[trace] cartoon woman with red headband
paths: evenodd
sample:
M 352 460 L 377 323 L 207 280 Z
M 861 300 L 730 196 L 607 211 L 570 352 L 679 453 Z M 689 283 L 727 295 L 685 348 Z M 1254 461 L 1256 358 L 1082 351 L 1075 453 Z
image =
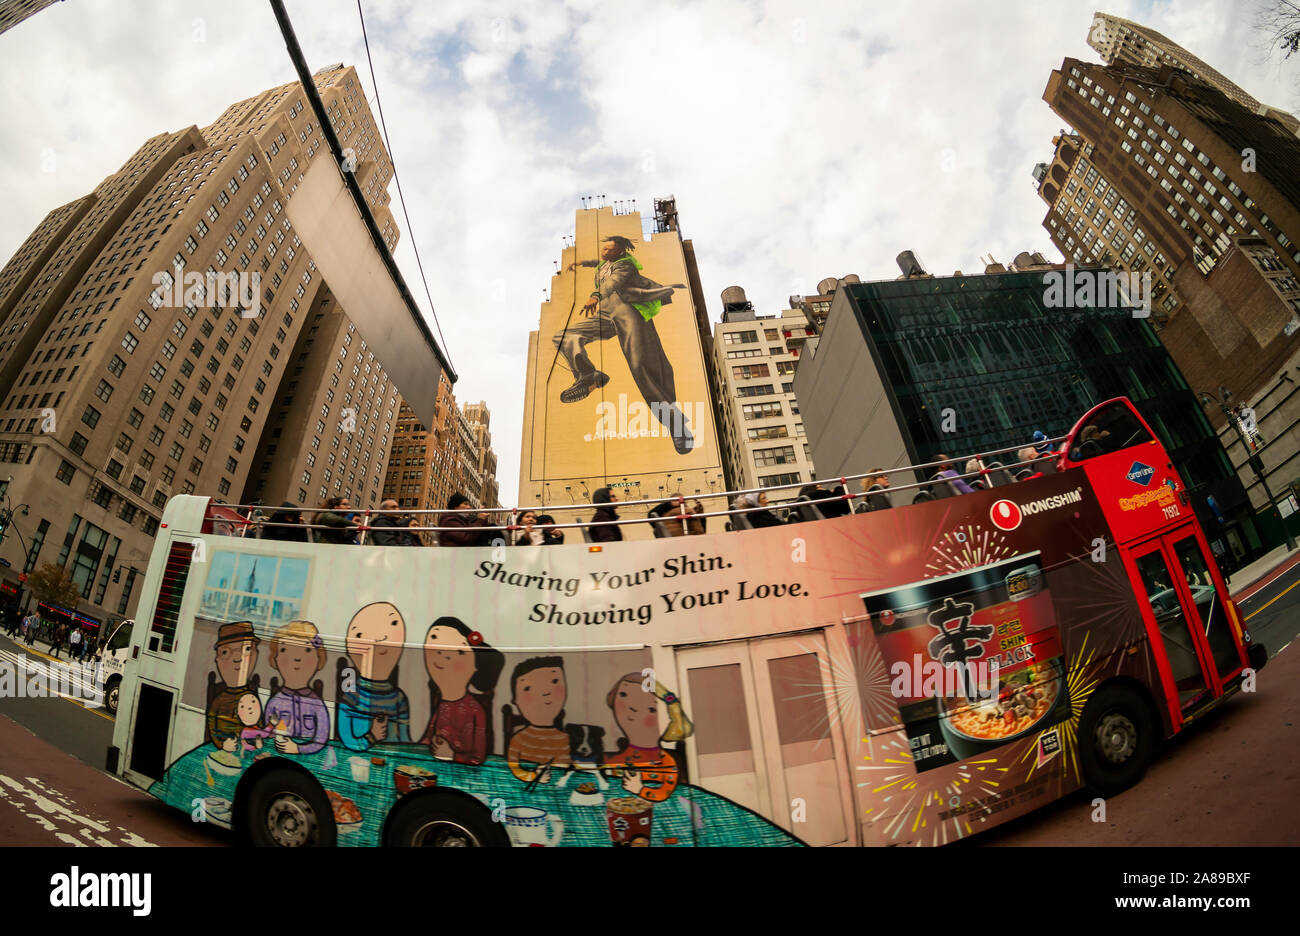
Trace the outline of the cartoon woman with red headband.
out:
M 429 745 L 432 753 L 438 759 L 473 765 L 482 764 L 492 748 L 491 729 L 492 696 L 504 664 L 503 654 L 485 644 L 481 635 L 456 618 L 445 616 L 436 620 L 426 635 L 424 654 L 431 696 L 431 717 L 420 743 Z

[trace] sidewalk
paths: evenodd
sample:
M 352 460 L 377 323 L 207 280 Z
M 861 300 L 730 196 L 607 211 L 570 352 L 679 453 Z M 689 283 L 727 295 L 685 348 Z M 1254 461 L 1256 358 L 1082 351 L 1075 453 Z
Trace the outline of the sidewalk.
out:
M 9 640 L 13 645 L 21 650 L 37 654 L 46 658 L 63 662 L 79 662 L 71 655 L 68 645 L 64 644 L 56 657 L 52 652 L 52 645 L 47 641 L 39 637 L 34 639 L 31 645 L 27 644 L 21 631 L 12 636 L 0 630 L 0 635 Z M 94 662 L 94 655 L 82 659 L 80 662 Z
M 1235 601 L 1242 601 L 1300 562 L 1300 548 L 1289 553 L 1285 546 L 1280 546 L 1254 562 L 1232 573 L 1229 584 L 1229 589 Z

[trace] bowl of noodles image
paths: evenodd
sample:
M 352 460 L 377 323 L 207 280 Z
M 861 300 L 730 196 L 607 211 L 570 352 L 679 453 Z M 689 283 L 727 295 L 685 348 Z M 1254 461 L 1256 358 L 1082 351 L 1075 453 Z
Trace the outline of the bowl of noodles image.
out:
M 960 759 L 984 752 L 1024 737 L 1037 730 L 1045 729 L 1056 721 L 1052 716 L 1058 707 L 1063 679 L 1058 660 L 1034 663 L 1001 678 L 997 698 L 969 699 L 961 696 L 949 697 L 940 700 L 942 730 L 951 752 Z

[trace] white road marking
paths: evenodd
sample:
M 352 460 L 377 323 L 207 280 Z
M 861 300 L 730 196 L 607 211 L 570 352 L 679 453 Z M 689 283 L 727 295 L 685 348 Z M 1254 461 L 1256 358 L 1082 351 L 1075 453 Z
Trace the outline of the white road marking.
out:
M 0 799 L 10 804 L 22 814 L 35 822 L 61 842 L 70 845 L 82 846 L 90 844 L 101 846 L 154 846 L 135 833 L 79 813 L 69 798 L 36 778 L 24 778 L 26 784 L 6 775 L 0 774 Z

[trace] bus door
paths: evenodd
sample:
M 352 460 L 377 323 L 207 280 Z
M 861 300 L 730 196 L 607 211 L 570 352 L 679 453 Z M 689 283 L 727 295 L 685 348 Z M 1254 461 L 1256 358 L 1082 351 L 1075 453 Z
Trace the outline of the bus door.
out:
M 679 650 L 676 655 L 684 706 L 697 727 L 687 754 L 692 781 L 770 819 L 811 845 L 851 844 L 856 838 L 848 765 L 838 704 L 831 678 L 825 639 L 820 632 Z
M 1189 523 L 1125 550 L 1138 595 L 1146 599 L 1143 612 L 1153 644 L 1161 651 L 1155 654 L 1174 729 L 1200 704 L 1222 695 L 1224 683 L 1242 669 L 1244 662 L 1221 594 L 1210 571 L 1210 558 L 1196 535 L 1194 525 Z

